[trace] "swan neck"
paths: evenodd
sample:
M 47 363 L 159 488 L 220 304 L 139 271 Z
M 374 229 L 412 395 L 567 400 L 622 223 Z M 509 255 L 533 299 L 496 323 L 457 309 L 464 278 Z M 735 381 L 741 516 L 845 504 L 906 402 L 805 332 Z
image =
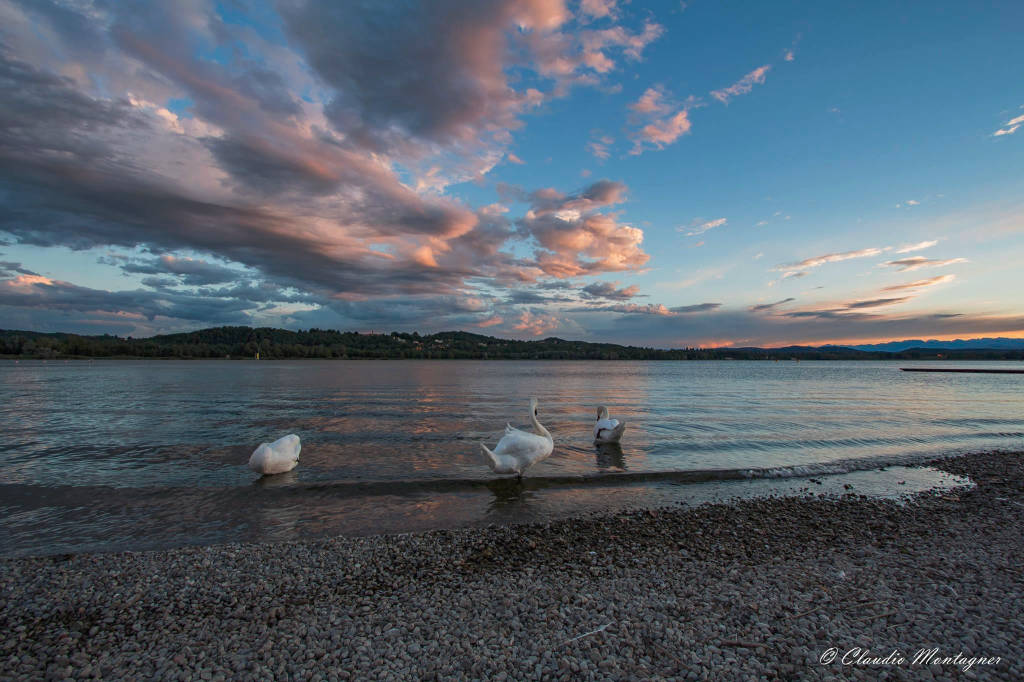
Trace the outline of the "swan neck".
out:
M 531 414 L 530 417 L 534 428 L 536 432 L 537 432 L 545 438 L 552 439 L 551 435 L 543 425 L 539 423 L 535 414 Z

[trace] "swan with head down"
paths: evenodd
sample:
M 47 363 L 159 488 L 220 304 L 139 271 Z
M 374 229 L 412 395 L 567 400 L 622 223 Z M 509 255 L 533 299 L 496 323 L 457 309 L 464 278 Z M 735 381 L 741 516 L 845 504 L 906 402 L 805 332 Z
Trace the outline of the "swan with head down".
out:
M 553 452 L 553 437 L 538 421 L 537 398 L 533 397 L 530 400 L 530 418 L 535 433 L 521 430 L 508 425 L 503 436 L 493 451 L 481 442 L 482 450 L 491 469 L 497 474 L 516 474 L 521 478 L 524 471 L 531 466 L 547 458 Z
M 301 449 L 300 437 L 292 433 L 272 443 L 262 443 L 252 454 L 249 461 L 249 467 L 254 471 L 263 475 L 271 475 L 284 473 L 292 470 L 297 466 Z
M 619 443 L 625 428 L 625 423 L 609 417 L 608 407 L 602 406 L 597 407 L 597 419 L 594 429 L 594 439 L 596 443 Z

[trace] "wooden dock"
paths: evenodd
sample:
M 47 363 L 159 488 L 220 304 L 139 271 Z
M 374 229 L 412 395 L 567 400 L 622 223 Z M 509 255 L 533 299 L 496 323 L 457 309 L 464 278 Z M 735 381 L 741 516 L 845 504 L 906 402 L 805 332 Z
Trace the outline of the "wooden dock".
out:
M 1024 374 L 1024 369 L 993 369 L 971 368 L 908 368 L 902 367 L 900 371 L 911 372 L 933 372 L 956 373 L 976 373 L 999 374 Z

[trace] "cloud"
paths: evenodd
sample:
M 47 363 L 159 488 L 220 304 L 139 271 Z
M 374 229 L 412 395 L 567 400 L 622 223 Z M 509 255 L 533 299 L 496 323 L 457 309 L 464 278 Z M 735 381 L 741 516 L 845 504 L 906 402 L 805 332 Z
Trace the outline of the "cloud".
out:
M 617 0 L 582 0 L 580 7 L 581 12 L 586 16 L 597 19 L 597 18 L 614 17 L 617 12 Z
M 767 72 L 771 69 L 771 65 L 766 64 L 752 71 L 744 76 L 738 81 L 727 88 L 716 90 L 711 92 L 712 97 L 726 104 L 733 97 L 751 92 L 755 84 L 761 84 L 765 82 Z
M 160 317 L 219 324 L 247 324 L 251 319 L 246 313 L 256 307 L 250 302 L 224 298 L 199 296 L 142 290 L 114 292 L 79 286 L 71 283 L 39 276 L 22 274 L 10 279 L 0 280 L 0 306 L 41 309 L 65 312 L 131 314 L 150 320 Z
M 669 307 L 662 304 L 640 304 L 629 303 L 625 304 L 571 308 L 565 312 L 584 312 L 588 313 L 601 312 L 611 312 L 632 315 L 652 315 L 666 317 L 673 317 L 713 311 L 721 307 L 721 303 L 705 303 L 685 306 Z
M 514 164 L 521 165 L 525 165 L 525 161 L 524 161 L 515 154 L 513 153 L 509 153 L 506 158 L 510 162 Z
M 883 298 L 850 302 L 844 306 L 848 309 L 857 310 L 871 308 L 883 307 L 903 303 L 913 297 L 899 297 Z
M 761 312 L 771 310 L 781 305 L 794 301 L 795 298 L 790 297 L 772 303 L 752 305 L 748 308 L 752 312 Z
M 895 250 L 895 253 L 900 254 L 912 252 L 929 248 L 938 244 L 938 240 L 930 240 L 928 241 L 924 241 L 914 244 L 904 246 Z
M 663 86 L 655 86 L 647 89 L 637 101 L 629 105 L 630 109 L 636 112 L 644 114 L 661 114 L 668 113 L 672 107 L 666 100 L 666 94 Z
M 1006 123 L 1004 128 L 998 130 L 992 135 L 997 136 L 1011 135 L 1015 133 L 1022 123 L 1024 125 L 1024 115 L 1021 115 L 1012 119 Z
M 519 233 L 523 238 L 532 238 L 539 246 L 535 263 L 542 272 L 550 277 L 564 278 L 637 269 L 649 261 L 649 255 L 642 250 L 643 230 L 619 223 L 616 217 L 599 211 L 624 200 L 626 187 L 622 184 L 605 180 L 597 182 L 572 195 L 567 195 L 550 188 L 535 191 L 529 195 L 532 206 L 524 218 L 518 221 Z
M 783 278 L 801 277 L 807 274 L 807 270 L 829 263 L 878 255 L 884 251 L 879 248 L 867 248 L 853 251 L 830 253 L 813 257 L 797 262 L 779 265 L 773 270 L 784 272 Z
M 504 321 L 502 317 L 497 316 L 493 316 L 485 319 L 476 323 L 476 326 L 483 328 L 489 327 L 502 324 Z
M 597 158 L 602 159 L 607 159 L 610 155 L 608 147 L 614 143 L 614 139 L 609 136 L 603 136 L 595 140 L 590 141 L 586 147 L 591 154 Z
M 685 233 L 686 236 L 698 236 L 710 230 L 724 225 L 728 222 L 726 218 L 720 218 L 703 222 L 699 219 L 693 220 L 687 228 L 677 228 L 677 232 L 685 229 L 690 230 Z
M 39 276 L 37 273 L 22 267 L 21 262 L 0 261 L 0 277 L 13 277 L 20 274 L 22 275 Z
M 622 288 L 617 288 L 618 282 L 595 282 L 595 283 L 582 287 L 580 291 L 585 297 L 592 298 L 599 298 L 623 300 L 627 300 L 637 296 L 639 290 L 637 286 L 633 285 Z
M 633 113 L 630 122 L 636 128 L 629 134 L 634 144 L 629 155 L 638 155 L 649 149 L 661 150 L 690 132 L 692 124 L 689 118 L 689 111 L 704 104 L 691 96 L 681 105 L 674 103 L 669 94 L 660 84 L 647 89 L 636 102 L 631 103 L 629 107 Z
M 560 325 L 559 319 L 555 315 L 539 314 L 529 311 L 522 311 L 512 327 L 514 330 L 527 333 L 532 336 L 540 336 L 557 329 Z
M 790 62 L 794 61 L 795 57 L 794 50 L 790 49 L 785 52 L 783 57 L 785 61 Z
M 653 315 L 666 316 L 674 314 L 664 304 L 645 304 L 625 303 L 621 304 L 568 308 L 565 312 L 578 313 L 615 313 L 633 315 Z
M 680 137 L 688 133 L 692 126 L 688 116 L 688 110 L 684 109 L 666 118 L 653 121 L 643 126 L 634 136 L 634 148 L 630 151 L 630 155 L 639 155 L 650 145 L 659 150 L 673 143 Z
M 884 262 L 883 266 L 895 267 L 902 271 L 911 271 L 927 267 L 939 267 L 959 263 L 968 262 L 966 258 L 940 259 L 931 259 L 921 256 L 907 258 Z
M 719 309 L 723 305 L 720 303 L 703 303 L 691 305 L 672 307 L 670 311 L 677 314 L 689 314 L 694 313 L 707 312 Z
M 914 290 L 937 285 L 949 282 L 956 278 L 954 274 L 946 274 L 912 282 L 884 287 L 881 291 L 893 291 Z
M 120 263 L 121 270 L 126 273 L 139 274 L 165 274 L 179 277 L 182 283 L 188 285 L 204 285 L 230 282 L 245 277 L 245 273 L 201 259 L 196 259 L 166 254 L 157 258 L 145 260 L 128 260 Z M 109 260 L 105 261 L 101 258 L 100 262 L 105 262 L 113 264 Z
M 601 30 L 581 31 L 582 55 L 581 62 L 599 72 L 605 72 L 615 65 L 608 56 L 607 50 L 614 47 L 621 50 L 627 58 L 636 61 L 640 60 L 645 48 L 664 34 L 664 27 L 648 19 L 640 32 L 631 32 L 620 25 Z
M 0 180 L 7 190 L 0 228 L 21 245 L 80 249 L 138 248 L 154 255 L 112 264 L 168 296 L 181 287 L 201 287 L 208 298 L 278 296 L 294 302 L 299 292 L 344 316 L 372 310 L 386 318 L 388 305 L 429 309 L 429 296 L 446 297 L 488 286 L 512 286 L 544 277 L 582 276 L 635 269 L 649 260 L 641 247 L 643 232 L 605 210 L 623 199 L 625 186 L 602 180 L 574 194 L 551 190 L 524 193 L 532 213 L 516 221 L 503 203 L 476 210 L 442 193 L 450 182 L 479 178 L 503 158 L 519 159 L 508 151 L 512 134 L 531 110 L 575 86 L 601 84 L 596 58 L 636 60 L 663 29 L 649 20 L 638 32 L 618 25 L 615 11 L 601 17 L 602 30 L 579 30 L 565 4 L 556 0 L 497 0 L 488 3 L 460 2 L 407 11 L 379 5 L 325 5 L 298 1 L 281 5 L 287 43 L 262 38 L 269 32 L 223 18 L 221 6 L 199 2 L 171 10 L 159 5 L 98 4 L 89 11 L 35 2 L 11 8 L 4 17 L 22 29 L 0 54 L 0 74 L 5 100 L 0 115 Z

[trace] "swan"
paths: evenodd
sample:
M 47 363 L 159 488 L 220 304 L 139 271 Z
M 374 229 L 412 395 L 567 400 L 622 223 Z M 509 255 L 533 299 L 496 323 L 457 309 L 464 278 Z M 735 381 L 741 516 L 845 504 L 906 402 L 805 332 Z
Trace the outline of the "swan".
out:
M 538 399 L 533 396 L 530 400 L 530 417 L 534 430 L 538 433 L 530 433 L 507 425 L 504 435 L 492 452 L 484 443 L 479 444 L 487 458 L 487 463 L 494 472 L 500 474 L 517 474 L 520 479 L 526 469 L 549 456 L 553 450 L 553 437 L 537 420 Z
M 597 421 L 594 427 L 594 440 L 598 443 L 618 443 L 621 438 L 625 428 L 625 422 L 610 418 L 607 407 L 600 405 L 597 409 Z
M 252 454 L 249 460 L 249 467 L 258 473 L 265 475 L 280 474 L 292 470 L 298 463 L 301 446 L 300 438 L 294 434 L 289 434 L 271 443 L 262 443 Z

